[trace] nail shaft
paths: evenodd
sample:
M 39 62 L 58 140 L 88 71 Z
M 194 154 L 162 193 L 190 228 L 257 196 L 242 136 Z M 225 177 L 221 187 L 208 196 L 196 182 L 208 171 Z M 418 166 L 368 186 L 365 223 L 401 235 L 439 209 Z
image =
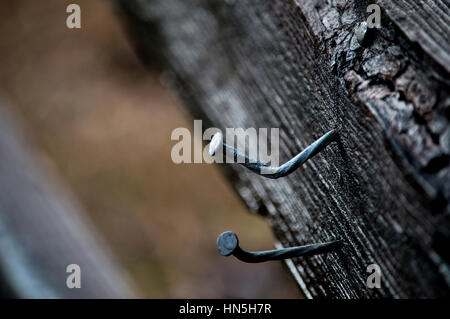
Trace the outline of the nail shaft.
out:
M 337 241 L 301 246 L 279 249 L 256 252 L 250 252 L 240 248 L 238 239 L 235 233 L 231 232 L 223 232 L 218 238 L 217 242 L 220 253 L 225 256 L 233 255 L 241 261 L 249 263 L 256 263 L 274 260 L 279 260 L 302 256 L 310 256 L 330 252 L 336 250 L 341 245 L 342 241 Z
M 309 146 L 303 151 L 281 166 L 273 167 L 254 159 L 249 158 L 247 155 L 241 153 L 233 147 L 224 143 L 223 143 L 223 155 L 232 154 L 234 159 L 240 164 L 246 167 L 252 171 L 260 175 L 268 178 L 275 179 L 285 176 L 291 173 L 304 163 L 326 147 L 330 143 L 334 140 L 337 135 L 336 131 L 333 130 L 328 132 Z M 210 151 L 212 155 L 215 152 Z

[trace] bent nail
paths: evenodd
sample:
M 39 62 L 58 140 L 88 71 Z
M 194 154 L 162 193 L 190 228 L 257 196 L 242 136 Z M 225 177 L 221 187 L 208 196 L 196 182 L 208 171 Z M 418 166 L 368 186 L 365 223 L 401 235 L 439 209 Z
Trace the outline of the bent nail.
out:
M 259 175 L 274 179 L 285 176 L 291 173 L 323 149 L 334 140 L 337 135 L 336 130 L 331 130 L 306 148 L 306 149 L 281 166 L 273 167 L 254 159 L 249 158 L 247 155 L 241 153 L 233 147 L 224 143 L 223 142 L 223 135 L 220 133 L 216 133 L 211 140 L 209 148 L 209 152 L 210 156 L 214 156 L 217 151 L 220 147 L 223 147 L 223 155 L 227 154 L 227 151 L 232 153 L 237 160 L 238 163 L 246 167 Z
M 218 248 L 221 255 L 226 256 L 233 255 L 241 261 L 249 263 L 256 263 L 274 260 L 279 260 L 302 256 L 310 256 L 330 252 L 335 250 L 343 243 L 340 240 L 331 242 L 285 248 L 265 251 L 251 252 L 244 250 L 239 247 L 239 242 L 236 233 L 229 231 L 223 233 L 218 237 L 217 242 Z

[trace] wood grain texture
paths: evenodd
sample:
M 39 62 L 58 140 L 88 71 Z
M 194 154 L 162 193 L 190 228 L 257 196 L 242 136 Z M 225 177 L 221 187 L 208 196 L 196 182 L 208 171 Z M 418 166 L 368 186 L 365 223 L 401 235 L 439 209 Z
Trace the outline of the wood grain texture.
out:
M 285 247 L 341 239 L 346 243 L 341 252 L 289 261 L 290 266 L 306 297 L 359 298 L 384 297 L 449 297 L 450 278 L 448 264 L 450 179 L 449 76 L 438 57 L 416 45 L 384 14 L 381 29 L 369 29 L 361 45 L 354 32 L 366 17 L 367 1 L 349 1 L 163 0 L 118 1 L 141 56 L 149 63 L 159 63 L 195 118 L 204 120 L 204 124 L 220 128 L 280 128 L 280 146 L 281 162 L 293 156 L 331 129 L 339 129 L 340 139 L 288 177 L 275 180 L 264 179 L 237 165 L 222 165 L 226 176 L 251 210 L 267 217 L 281 245 Z M 381 289 L 368 289 L 366 267 L 373 263 L 379 264 L 382 274 Z
M 0 268 L 2 292 L 4 297 L 37 298 L 128 298 L 134 296 L 128 284 L 112 259 L 105 245 L 101 243 L 93 228 L 84 216 L 80 206 L 49 169 L 39 164 L 40 156 L 31 148 L 17 122 L 5 108 L 3 99 L 0 106 Z M 66 272 L 66 267 L 71 264 L 78 264 L 81 269 L 81 289 L 69 289 L 66 284 L 66 279 L 70 274 Z
M 399 0 L 395 1 L 385 0 L 376 1 L 383 7 L 390 18 L 404 33 L 411 42 L 417 42 L 423 50 L 439 63 L 446 71 L 450 72 L 450 3 L 445 0 L 434 0 L 412 1 Z

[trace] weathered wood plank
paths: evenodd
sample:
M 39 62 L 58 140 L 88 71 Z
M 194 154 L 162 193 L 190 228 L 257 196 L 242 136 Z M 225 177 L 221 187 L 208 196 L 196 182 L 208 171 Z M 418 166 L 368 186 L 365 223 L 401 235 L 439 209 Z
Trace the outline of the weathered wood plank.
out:
M 40 158 L 27 142 L 16 121 L 6 109 L 2 100 L 0 104 L 0 267 L 2 291 L 9 297 L 34 298 L 126 298 L 134 296 L 131 290 L 109 255 L 107 249 L 94 234 L 92 227 L 83 216 L 81 208 L 50 170 L 38 164 Z M 81 288 L 68 289 L 65 281 L 69 275 L 66 271 L 66 267 L 71 264 L 78 264 L 81 269 Z
M 369 31 L 362 46 L 354 32 L 365 18 L 368 1 L 264 1 L 179 0 L 128 1 L 120 1 L 142 56 L 149 62 L 161 63 L 194 117 L 223 130 L 228 127 L 280 127 L 280 153 L 283 159 L 290 158 L 330 129 L 337 128 L 341 138 L 292 175 L 278 180 L 268 180 L 236 165 L 223 166 L 225 173 L 250 209 L 266 216 L 283 246 L 289 246 L 340 239 L 347 243 L 340 253 L 293 260 L 306 296 L 346 298 L 391 297 L 426 297 L 449 296 L 450 280 L 447 251 L 450 208 L 449 129 L 450 92 L 447 71 L 440 66 L 439 56 L 429 55 L 397 30 L 387 17 L 383 17 L 383 28 Z M 367 289 L 366 266 L 377 263 L 382 271 L 382 289 Z
M 418 43 L 421 47 L 427 53 L 450 73 L 450 6 L 448 1 L 434 0 L 411 1 L 399 0 L 395 1 L 387 0 L 378 0 L 377 2 L 385 9 L 390 18 L 404 33 L 410 41 Z

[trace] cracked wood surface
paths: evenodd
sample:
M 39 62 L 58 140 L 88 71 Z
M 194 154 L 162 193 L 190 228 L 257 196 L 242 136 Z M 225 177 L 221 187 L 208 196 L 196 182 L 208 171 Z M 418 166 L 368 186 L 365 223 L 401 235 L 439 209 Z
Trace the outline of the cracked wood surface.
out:
M 419 2 L 409 11 L 414 15 L 407 21 L 399 13 L 407 1 L 378 1 L 382 8 L 382 28 L 368 30 L 361 45 L 354 32 L 367 17 L 368 1 L 350 1 L 162 0 L 118 1 L 137 49 L 145 61 L 163 66 L 165 76 L 175 86 L 193 117 L 205 121 L 204 127 L 280 128 L 280 162 L 293 156 L 331 129 L 339 129 L 340 138 L 294 173 L 278 180 L 265 179 L 237 165 L 222 166 L 224 173 L 251 210 L 267 217 L 280 243 L 285 247 L 341 239 L 346 242 L 341 252 L 289 261 L 291 270 L 307 297 L 361 298 L 380 297 L 441 297 L 450 295 L 449 255 L 450 175 L 450 99 L 448 64 L 449 7 L 446 3 L 437 1 L 440 11 L 429 10 L 430 1 Z M 368 289 L 366 267 L 374 262 L 381 267 L 381 289 Z

